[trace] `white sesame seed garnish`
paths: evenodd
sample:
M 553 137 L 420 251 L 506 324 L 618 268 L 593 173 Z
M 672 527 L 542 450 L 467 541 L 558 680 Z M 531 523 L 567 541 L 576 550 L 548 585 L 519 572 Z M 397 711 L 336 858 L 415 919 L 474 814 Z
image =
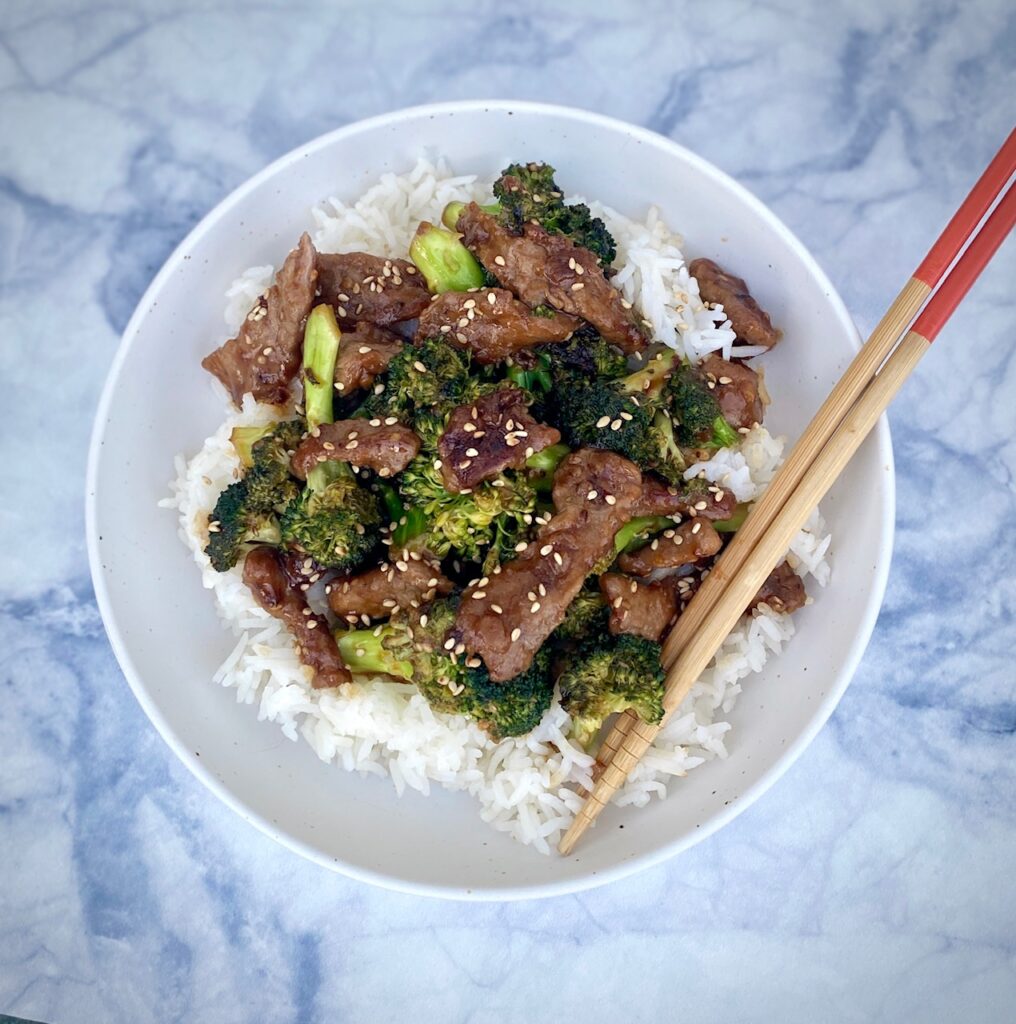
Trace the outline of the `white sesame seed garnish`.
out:
M 425 365 L 420 361 L 418 360 L 413 362 L 414 369 L 421 373 L 426 373 L 427 369 Z
M 499 615 L 503 614 L 503 610 L 501 606 L 497 604 L 491 604 L 490 608 L 494 613 Z
M 692 528 L 691 532 L 693 535 L 699 533 L 701 527 L 701 523 L 695 523 Z
M 449 637 L 444 643 L 444 649 L 449 651 L 454 649 L 456 641 L 453 637 Z
M 433 463 L 433 467 L 436 472 L 441 469 L 443 464 L 441 459 L 435 459 Z
M 607 494 L 604 499 L 607 504 L 611 506 L 616 505 L 616 497 L 610 494 Z
M 476 426 L 472 421 L 467 421 L 463 426 L 463 430 L 467 432 L 473 432 L 477 430 Z
M 620 412 L 620 418 L 624 420 L 629 422 L 633 420 L 632 414 L 625 412 Z
M 493 292 L 489 292 L 487 298 L 489 305 L 495 305 L 497 300 L 496 296 Z
M 559 552 L 554 551 L 553 555 L 554 561 L 559 566 L 563 565 L 563 559 Z
M 354 439 L 345 444 L 345 450 L 355 450 L 358 446 L 358 441 Z
M 471 448 L 466 449 L 466 455 L 470 457 L 477 457 L 479 453 L 477 449 L 471 447 Z
M 317 628 L 318 624 L 316 620 L 311 620 L 306 623 L 308 629 L 312 629 Z
M 571 291 L 576 291 L 580 290 L 584 288 L 584 283 L 580 282 L 576 282 L 571 285 Z
M 708 503 L 705 500 L 695 503 L 694 508 L 700 511 L 704 510 L 708 507 Z
M 540 553 L 543 557 L 549 554 L 553 551 L 553 547 L 551 544 L 547 544 L 540 548 Z
M 610 427 L 611 431 L 615 432 L 620 430 L 622 426 L 622 420 L 619 418 L 614 420 L 610 423 Z
M 529 545 L 525 542 L 521 541 L 516 544 L 514 549 L 516 553 L 520 553 L 525 551 Z
M 511 631 L 510 637 L 513 642 L 518 640 L 521 635 L 521 629 L 517 627 Z
M 535 601 L 531 606 L 530 610 L 531 614 L 534 614 L 540 610 L 541 605 L 539 601 Z
M 472 595 L 472 599 L 477 600 L 481 600 L 486 597 L 486 592 L 482 590 L 476 590 Z
M 595 425 L 597 429 L 601 429 L 609 425 L 612 419 L 608 416 L 602 416 L 597 420 Z

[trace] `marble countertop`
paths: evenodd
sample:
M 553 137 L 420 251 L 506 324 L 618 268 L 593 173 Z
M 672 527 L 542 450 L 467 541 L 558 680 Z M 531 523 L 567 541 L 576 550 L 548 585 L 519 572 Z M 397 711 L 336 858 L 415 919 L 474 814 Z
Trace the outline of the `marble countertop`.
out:
M 148 281 L 184 234 L 230 189 L 290 147 L 347 121 L 418 102 L 489 95 L 547 100 L 587 107 L 646 125 L 694 148 L 754 190 L 807 243 L 867 332 L 1011 126 L 1016 82 L 1016 21 L 1006 0 L 794 4 L 771 1 L 687 5 L 566 3 L 322 4 L 8 0 L 0 28 L 0 365 L 6 386 L 1 517 L 5 539 L 0 597 L 0 1012 L 51 1022 L 416 1021 L 514 1022 L 568 1015 L 584 1020 L 995 1022 L 1010 1018 L 1016 990 L 1016 658 L 1016 486 L 1016 364 L 1012 342 L 1016 245 L 1009 241 L 892 409 L 899 492 L 896 550 L 885 604 L 864 662 L 831 722 L 776 788 L 719 834 L 665 865 L 582 895 L 524 904 L 456 905 L 375 890 L 312 866 L 241 822 L 178 764 L 139 709 L 115 663 L 92 597 L 83 538 L 83 478 L 89 423 L 120 333 Z

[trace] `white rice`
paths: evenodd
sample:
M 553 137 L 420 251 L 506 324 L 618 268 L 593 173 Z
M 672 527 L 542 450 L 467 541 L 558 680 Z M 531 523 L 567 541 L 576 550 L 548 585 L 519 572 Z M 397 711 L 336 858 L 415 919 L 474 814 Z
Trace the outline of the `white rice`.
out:
M 388 776 L 400 795 L 408 788 L 426 794 L 433 782 L 452 790 L 465 790 L 478 801 L 482 820 L 548 854 L 581 804 L 581 790 L 590 785 L 593 758 L 568 741 L 569 718 L 556 701 L 532 734 L 495 743 L 467 717 L 435 714 L 414 686 L 363 676 L 339 690 L 314 691 L 286 628 L 258 606 L 243 583 L 240 569 L 216 574 L 204 554 L 207 517 L 221 489 L 238 475 L 238 464 L 228 436 L 235 425 L 265 423 L 279 415 L 247 397 L 242 411 L 233 411 L 190 461 L 178 455 L 171 497 L 160 503 L 178 512 L 181 535 L 201 569 L 204 586 L 212 591 L 223 625 L 238 638 L 213 680 L 235 690 L 238 702 L 257 705 L 259 718 L 276 722 L 291 740 L 302 736 L 322 759 L 361 773 Z M 615 799 L 620 804 L 644 805 L 654 796 L 666 796 L 668 780 L 726 753 L 725 737 L 731 726 L 723 718 L 732 708 L 745 677 L 761 669 L 795 633 L 791 618 L 763 608 L 741 621 Z M 721 310 L 706 309 L 681 254 L 680 240 L 651 209 L 641 223 L 592 203 L 618 242 L 615 283 L 652 323 L 655 335 L 695 362 L 708 353 L 747 355 L 755 350 L 734 346 L 734 335 Z M 472 176 L 452 177 L 446 167 L 421 159 L 408 175 L 386 175 L 353 205 L 333 198 L 312 211 L 314 243 L 320 251 L 365 251 L 403 257 L 419 220 L 437 221 L 447 201 L 490 198 L 490 189 Z M 688 471 L 688 477 L 700 474 L 734 492 L 739 501 L 754 500 L 769 483 L 782 457 L 783 442 L 758 426 L 745 437 L 738 450 L 725 450 Z M 829 541 L 818 511 L 791 546 L 788 558 L 798 573 L 825 585 L 830 572 L 826 557 Z M 226 321 L 234 331 L 271 280 L 272 267 L 252 267 L 227 292 Z

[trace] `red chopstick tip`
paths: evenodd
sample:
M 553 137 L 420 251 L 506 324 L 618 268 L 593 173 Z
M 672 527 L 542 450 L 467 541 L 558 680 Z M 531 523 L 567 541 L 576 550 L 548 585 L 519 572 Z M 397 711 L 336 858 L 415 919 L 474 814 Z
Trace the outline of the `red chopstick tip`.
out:
M 934 288 L 942 278 L 951 263 L 972 233 L 999 193 L 1003 191 L 1009 179 L 1016 171 L 1016 128 L 1010 134 L 913 275 L 917 279 Z

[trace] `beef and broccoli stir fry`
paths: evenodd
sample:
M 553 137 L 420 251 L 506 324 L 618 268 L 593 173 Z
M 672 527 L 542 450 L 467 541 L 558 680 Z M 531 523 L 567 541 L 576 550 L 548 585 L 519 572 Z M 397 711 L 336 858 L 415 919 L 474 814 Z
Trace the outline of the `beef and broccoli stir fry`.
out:
M 747 511 L 722 487 L 685 476 L 689 467 L 738 442 L 764 415 L 764 392 L 755 369 L 714 355 L 693 366 L 652 337 L 652 326 L 611 282 L 615 240 L 585 205 L 566 203 L 550 166 L 534 163 L 508 167 L 495 184 L 493 205 L 449 203 L 439 224 L 421 223 L 405 260 L 364 253 L 319 254 L 305 234 L 233 337 L 203 361 L 238 405 L 248 391 L 257 401 L 296 409 L 289 417 L 266 427 L 237 427 L 232 438 L 242 472 L 221 494 L 209 517 L 206 553 L 217 572 L 243 564 L 243 578 L 259 605 L 286 625 L 317 688 L 339 686 L 364 673 L 414 683 L 435 710 L 470 715 L 496 739 L 532 730 L 558 691 L 578 742 L 589 743 L 609 715 L 630 708 L 651 723 L 663 716 L 661 644 Z M 780 337 L 742 280 L 708 259 L 690 264 L 705 302 L 720 304 L 743 343 L 770 348 Z M 789 613 L 806 601 L 802 581 L 785 562 L 753 601 Z

